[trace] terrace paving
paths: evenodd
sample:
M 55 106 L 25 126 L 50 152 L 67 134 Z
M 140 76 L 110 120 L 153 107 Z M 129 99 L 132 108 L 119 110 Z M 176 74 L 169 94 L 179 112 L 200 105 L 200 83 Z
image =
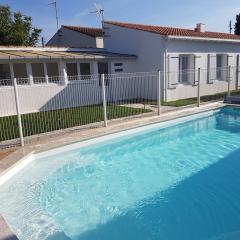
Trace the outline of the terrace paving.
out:
M 159 116 L 146 116 L 143 118 L 137 118 L 125 119 L 123 122 L 123 119 L 112 120 L 108 122 L 108 127 L 98 127 L 78 129 L 79 130 L 74 129 L 71 131 L 61 131 L 61 133 L 45 135 L 32 140 L 24 147 L 20 147 L 15 151 L 11 150 L 0 150 L 0 165 L 0 177 L 7 171 L 21 160 L 25 156 L 33 152 L 39 152 L 49 150 L 58 147 L 77 142 L 121 131 L 142 126 L 159 122 L 163 122 L 169 120 L 194 114 L 216 109 L 225 105 L 225 104 L 218 102 L 214 102 L 216 103 L 205 104 L 198 108 L 196 107 L 185 108 L 180 110 L 172 111 L 164 113 Z M 0 240 L 13 240 L 17 239 L 0 214 Z

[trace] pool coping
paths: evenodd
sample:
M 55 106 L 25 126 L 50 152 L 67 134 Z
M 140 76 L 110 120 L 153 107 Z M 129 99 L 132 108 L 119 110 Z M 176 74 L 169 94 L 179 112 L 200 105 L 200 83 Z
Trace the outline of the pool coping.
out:
M 73 133 L 66 136 L 63 136 L 56 140 L 55 138 L 44 139 L 42 143 L 35 144 L 23 147 L 12 153 L 0 161 L 0 179 L 5 175 L 9 174 L 9 177 L 13 176 L 15 173 L 11 171 L 19 165 L 21 169 L 27 164 L 26 159 L 35 153 L 39 153 L 51 150 L 68 145 L 81 142 L 108 135 L 121 132 L 148 125 L 165 122 L 201 113 L 208 111 L 215 110 L 228 105 L 234 105 L 232 104 L 227 104 L 220 102 L 214 102 L 199 107 L 191 108 L 186 108 L 170 112 L 164 113 L 159 116 L 152 116 L 144 118 L 138 119 L 130 119 L 123 122 L 109 122 L 109 126 L 106 128 L 102 127 L 102 128 L 87 129 L 80 132 Z M 18 239 L 14 233 L 11 228 L 0 214 L 0 240 L 12 240 Z M 1 235 L 2 231 L 4 233 Z

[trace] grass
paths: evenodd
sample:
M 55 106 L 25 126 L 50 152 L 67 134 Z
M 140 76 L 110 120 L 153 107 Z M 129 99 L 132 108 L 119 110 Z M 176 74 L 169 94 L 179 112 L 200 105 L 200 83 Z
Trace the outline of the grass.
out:
M 197 100 L 197 98 L 190 98 L 186 99 L 183 99 L 174 101 L 164 102 L 161 104 L 164 106 L 169 106 L 180 107 L 189 105 L 196 104 Z M 227 94 L 227 92 L 218 93 L 218 94 L 203 96 L 201 98 L 201 102 L 206 102 L 211 101 L 224 99 L 224 98 Z M 231 95 L 233 96 L 236 95 L 240 95 L 240 90 L 233 90 L 235 91 L 231 91 Z
M 91 123 L 103 121 L 103 110 L 101 105 L 95 105 L 97 106 L 75 107 L 77 108 L 54 110 L 50 111 L 25 114 L 22 115 L 23 135 L 28 136 L 52 131 L 62 129 L 89 124 Z M 0 118 L 0 141 L 18 138 L 19 137 L 17 115 Z M 144 113 L 151 112 L 151 110 L 139 108 L 133 108 L 125 106 L 109 105 L 107 108 L 108 119 L 113 119 L 136 115 Z

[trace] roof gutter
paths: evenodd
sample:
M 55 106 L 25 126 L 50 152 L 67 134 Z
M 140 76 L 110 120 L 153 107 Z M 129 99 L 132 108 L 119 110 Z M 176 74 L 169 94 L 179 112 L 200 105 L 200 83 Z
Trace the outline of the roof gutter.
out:
M 240 43 L 240 38 L 239 40 L 235 39 L 224 39 L 212 38 L 198 37 L 182 36 L 173 36 L 169 35 L 166 37 L 170 40 L 181 40 L 198 41 L 202 41 L 219 42 L 236 43 Z

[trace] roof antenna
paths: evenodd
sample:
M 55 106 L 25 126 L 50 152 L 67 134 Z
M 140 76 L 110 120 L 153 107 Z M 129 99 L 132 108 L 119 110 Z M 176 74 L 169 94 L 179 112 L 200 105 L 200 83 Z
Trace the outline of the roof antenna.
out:
M 54 5 L 55 11 L 56 19 L 57 31 L 59 28 L 59 21 L 58 14 L 57 5 L 57 1 L 56 0 L 51 2 L 47 5 Z
M 230 19 L 229 26 L 229 31 L 231 35 L 232 32 L 232 21 Z
M 99 4 L 94 3 L 95 8 L 96 10 L 92 12 L 89 13 L 94 13 L 98 16 L 97 17 L 101 19 L 102 23 L 104 22 L 104 11 L 103 7 Z

